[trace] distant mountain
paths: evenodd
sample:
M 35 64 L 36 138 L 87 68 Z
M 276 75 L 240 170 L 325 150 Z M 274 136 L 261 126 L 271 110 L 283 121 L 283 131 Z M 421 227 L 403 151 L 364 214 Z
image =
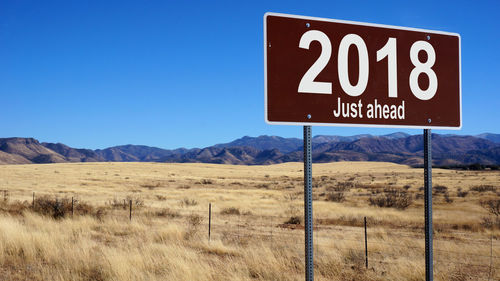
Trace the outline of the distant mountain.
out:
M 209 147 L 188 149 L 182 148 L 171 150 L 140 145 L 125 145 L 96 150 L 84 149 L 76 149 L 60 143 L 40 143 L 32 138 L 8 138 L 0 139 L 0 164 L 18 164 L 43 163 L 108 161 L 115 162 L 167 162 L 186 163 L 195 162 L 251 165 L 303 161 L 302 139 L 271 136 L 250 137 L 246 136 L 229 143 L 213 145 Z M 423 140 L 422 135 L 408 135 L 401 132 L 382 136 L 364 135 L 359 135 L 347 137 L 341 136 L 314 136 L 313 141 L 313 161 L 317 163 L 340 161 L 379 161 L 399 163 L 415 166 L 423 165 Z M 496 134 L 481 134 L 484 137 L 432 134 L 432 148 L 433 164 L 439 165 L 500 164 L 500 144 L 487 139 L 494 138 Z
M 276 149 L 270 150 L 260 150 L 253 147 L 246 146 L 224 147 L 217 147 L 213 146 L 201 149 L 192 149 L 181 155 L 173 155 L 170 157 L 163 159 L 164 162 L 178 162 L 182 163 L 197 162 L 208 163 L 231 164 L 244 164 L 248 165 L 255 164 L 261 164 L 273 158 L 273 154 L 281 156 L 283 154 Z M 268 164 L 275 163 L 273 162 L 268 162 Z
M 107 160 L 94 151 L 89 149 L 75 149 L 60 143 L 42 143 L 41 145 L 48 149 L 52 150 L 62 156 L 65 161 L 72 162 L 95 162 L 103 161 Z
M 317 161 L 321 162 L 342 161 L 382 161 L 399 163 L 411 165 L 423 164 L 423 139 L 421 134 L 404 138 L 392 139 L 388 139 L 384 137 L 363 138 L 352 142 L 326 143 L 318 146 L 313 151 L 313 158 L 319 154 Z M 499 146 L 489 141 L 469 136 L 451 136 L 443 137 L 434 133 L 432 136 L 432 153 L 434 164 L 439 165 L 451 165 L 447 163 L 466 164 L 478 163 L 491 164 L 500 163 L 492 158 L 485 157 L 491 149 Z M 482 157 L 475 159 L 463 157 L 463 155 L 472 151 L 482 151 Z
M 405 138 L 411 135 L 401 132 L 397 132 L 395 133 L 380 136 L 376 136 L 369 134 L 363 134 L 351 136 L 347 136 L 325 135 L 318 135 L 314 137 L 313 136 L 312 143 L 315 143 L 314 144 L 330 142 L 350 142 L 358 140 L 364 138 L 377 138 L 381 137 L 389 139 L 394 139 Z
M 397 133 L 393 133 L 384 135 L 381 136 L 389 139 L 398 139 L 405 138 L 411 136 L 411 135 L 406 133 L 400 132 L 395 132 Z
M 303 144 L 303 140 L 296 138 L 285 138 L 277 136 L 271 136 L 264 135 L 257 137 L 252 137 L 246 136 L 228 143 L 218 144 L 214 145 L 214 147 L 222 148 L 233 147 L 251 147 L 262 150 L 268 150 L 277 149 L 283 153 L 287 153 L 301 149 Z M 350 142 L 358 140 L 362 138 L 377 138 L 379 137 L 368 134 L 359 134 L 361 135 L 347 136 L 325 135 L 317 135 L 312 138 L 312 144 L 320 144 L 334 142 Z M 401 132 L 380 136 L 389 139 L 398 139 L 407 137 L 411 135 Z
M 1 156 L 0 162 L 5 163 L 25 164 L 26 163 L 44 163 L 51 162 L 49 163 L 67 162 L 63 156 L 41 145 L 38 140 L 31 138 L 4 138 L 0 140 L 0 151 L 3 152 Z
M 262 135 L 264 136 L 254 137 L 244 136 L 244 137 L 233 141 L 228 143 L 218 144 L 214 145 L 214 147 L 222 148 L 231 147 L 242 147 L 244 146 L 251 147 L 262 150 L 278 149 L 280 152 L 287 153 L 296 150 L 301 147 L 303 143 L 302 139 L 294 138 L 285 138 L 277 136 L 270 136 Z
M 500 134 L 487 133 L 483 133 L 475 136 L 483 139 L 486 139 L 495 143 L 500 143 Z
M 165 158 L 183 154 L 188 150 L 182 148 L 174 150 L 169 150 L 141 145 L 132 145 L 128 144 L 130 145 L 125 145 L 112 147 L 101 150 L 99 149 L 95 151 L 98 155 L 107 161 L 126 162 L 142 162 L 140 161 L 153 162 L 160 161 Z
M 33 162 L 19 155 L 8 153 L 1 151 L 0 152 L 0 164 L 28 164 L 33 163 Z
M 357 140 L 363 138 L 368 138 L 373 137 L 372 135 L 368 134 L 360 134 L 362 135 L 347 136 L 327 135 L 318 135 L 313 137 L 312 139 L 312 143 L 315 144 L 325 143 L 332 142 L 349 142 Z M 302 144 L 302 139 L 301 141 L 301 146 Z

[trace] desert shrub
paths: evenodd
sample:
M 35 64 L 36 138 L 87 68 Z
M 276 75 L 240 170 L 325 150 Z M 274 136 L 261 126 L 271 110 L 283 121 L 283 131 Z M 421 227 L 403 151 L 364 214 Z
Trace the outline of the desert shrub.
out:
M 195 214 L 191 214 L 190 216 L 189 214 L 188 220 L 189 226 L 193 227 L 197 227 L 201 224 L 202 220 L 202 217 L 199 215 Z
M 56 198 L 52 198 L 48 196 L 42 196 L 37 198 L 36 198 L 35 202 L 32 208 L 32 210 L 36 213 L 47 216 L 50 216 L 57 219 L 57 218 L 61 218 L 65 216 L 66 212 L 66 211 L 63 204 L 60 200 Z
M 198 202 L 194 199 L 185 198 L 181 200 L 179 204 L 183 207 L 186 206 L 194 206 L 198 205 Z
M 179 212 L 172 210 L 168 208 L 164 208 L 155 212 L 154 213 L 155 216 L 160 217 L 174 218 L 179 217 L 181 216 Z
M 103 207 L 99 207 L 93 214 L 93 215 L 97 220 L 102 221 L 103 221 L 104 218 L 107 213 L 107 210 Z
M 283 223 L 288 224 L 293 224 L 297 225 L 301 224 L 302 219 L 301 218 L 300 216 L 291 216 L 288 220 Z
M 495 229 L 500 229 L 500 218 L 498 217 L 493 217 L 495 218 L 489 217 L 483 217 L 482 220 L 481 225 L 485 228 L 492 229 L 497 228 Z
M 495 186 L 487 185 L 477 185 L 479 186 L 474 186 L 470 188 L 471 191 L 484 192 L 490 191 L 495 192 L 496 192 L 496 188 Z
M 160 201 L 165 201 L 166 200 L 166 196 L 160 195 L 156 195 L 156 198 Z
M 448 188 L 446 186 L 440 185 L 435 185 L 437 186 L 433 186 L 434 194 L 442 193 L 443 194 L 447 193 Z
M 467 196 L 469 192 L 470 191 L 463 191 L 459 190 L 458 192 L 457 190 L 457 195 L 458 197 L 462 197 L 462 198 Z
M 86 201 L 75 200 L 74 203 L 74 214 L 77 215 L 94 215 L 95 217 L 96 210 L 93 206 L 85 202 Z M 69 205 L 70 203 L 71 205 L 71 201 L 69 201 Z M 72 205 L 68 206 L 70 207 Z
M 23 215 L 23 211 L 30 209 L 32 205 L 28 202 L 26 201 L 20 202 L 22 201 L 10 201 L 8 202 L 4 201 L 0 206 L 0 211 L 4 213 L 7 213 L 11 215 Z
M 344 192 L 331 192 L 327 194 L 326 199 L 328 201 L 337 202 L 341 202 L 345 201 L 345 197 Z
M 374 205 L 380 207 L 395 208 L 403 210 L 410 206 L 412 202 L 412 197 L 408 192 L 396 189 L 386 189 L 383 194 L 374 197 L 370 197 L 369 200 L 370 205 Z
M 199 227 L 201 225 L 202 221 L 202 217 L 200 215 L 194 214 L 192 214 L 188 216 L 187 220 L 188 226 L 185 233 L 184 237 L 187 241 L 188 240 L 192 238 L 198 233 Z
M 206 185 L 210 184 L 213 184 L 214 183 L 213 180 L 209 179 L 202 179 L 201 182 L 203 184 L 208 184 Z
M 138 207 L 142 207 L 144 206 L 144 202 L 141 198 L 137 197 L 127 196 L 125 200 L 127 200 L 126 201 L 128 205 L 131 200 L 133 205 L 133 206 Z
M 339 192 L 345 192 L 350 190 L 350 189 L 355 187 L 355 185 L 354 183 L 350 181 L 345 181 L 347 182 L 337 182 L 336 186 L 330 187 L 327 189 Z
M 228 207 L 230 208 L 224 208 L 220 213 L 224 215 L 240 215 L 240 210 L 238 208 L 232 207 Z
M 259 184 L 255 186 L 258 188 L 269 189 L 269 184 Z
M 161 186 L 162 185 L 161 182 L 156 182 L 152 181 L 154 182 L 147 182 L 140 185 L 141 187 L 148 188 L 148 189 L 152 190 Z
M 71 210 L 72 204 L 70 199 L 66 198 L 61 199 L 57 198 L 53 198 L 48 196 L 41 196 L 35 200 L 35 204 L 31 208 L 33 212 L 43 215 L 52 217 L 56 219 L 64 218 L 66 216 L 71 214 Z M 84 202 L 80 201 L 75 201 L 74 208 L 75 214 L 84 215 L 90 215 L 94 213 L 94 208 L 90 205 Z
M 486 209 L 489 213 L 496 216 L 496 217 L 500 216 L 500 199 L 488 199 L 490 200 L 481 201 L 480 203 L 482 207 Z

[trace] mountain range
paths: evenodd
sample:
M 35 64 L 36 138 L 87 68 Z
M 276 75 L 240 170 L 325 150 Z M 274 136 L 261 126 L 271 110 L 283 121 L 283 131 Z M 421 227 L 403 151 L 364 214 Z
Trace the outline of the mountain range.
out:
M 228 143 L 217 144 L 209 147 L 188 149 L 182 148 L 171 150 L 141 145 L 124 145 L 95 150 L 73 148 L 60 143 L 41 143 L 33 138 L 0 138 L 0 164 L 60 163 L 69 162 L 165 162 L 186 163 L 193 162 L 253 165 L 303 161 L 302 147 L 303 143 L 302 139 L 263 135 L 258 137 L 252 137 L 246 136 Z M 381 161 L 399 163 L 414 166 L 419 166 L 423 164 L 423 140 L 422 135 L 411 135 L 404 133 L 394 133 L 389 135 L 377 136 L 367 134 L 351 136 L 340 136 L 318 135 L 312 138 L 313 150 L 313 162 L 320 163 L 343 161 Z M 474 136 L 444 135 L 432 134 L 432 155 L 434 165 L 445 166 L 468 165 L 477 163 L 487 165 L 500 165 L 500 134 L 486 133 Z

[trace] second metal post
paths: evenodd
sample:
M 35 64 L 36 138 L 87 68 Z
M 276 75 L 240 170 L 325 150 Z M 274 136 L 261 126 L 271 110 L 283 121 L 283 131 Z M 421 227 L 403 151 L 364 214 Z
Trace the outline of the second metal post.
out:
M 314 281 L 313 253 L 313 217 L 312 194 L 312 158 L 311 135 L 311 126 L 304 126 L 303 130 L 304 136 L 303 141 L 304 139 L 303 155 L 304 153 L 304 209 L 305 231 L 305 269 L 306 281 Z
M 424 184 L 425 226 L 425 259 L 426 281 L 433 281 L 433 232 L 432 209 L 432 174 L 431 135 L 431 129 L 424 129 Z

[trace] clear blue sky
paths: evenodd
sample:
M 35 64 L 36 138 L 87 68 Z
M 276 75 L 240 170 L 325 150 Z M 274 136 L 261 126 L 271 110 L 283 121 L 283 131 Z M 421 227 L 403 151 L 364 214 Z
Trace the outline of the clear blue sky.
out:
M 500 66 L 500 1 L 432 1 L 152 1 L 20 1 L 0 1 L 0 137 L 33 137 L 45 142 L 61 142 L 74 147 L 98 148 L 131 143 L 169 148 L 186 147 L 202 147 L 235 139 L 245 135 L 256 136 L 265 134 L 302 138 L 302 128 L 298 126 L 271 126 L 264 122 L 263 44 L 263 16 L 266 11 L 458 32 L 462 38 L 463 129 L 459 131 L 436 131 L 442 133 L 475 134 L 485 132 L 500 133 L 500 99 L 499 94 Z M 402 130 L 328 127 L 313 127 L 313 134 L 350 135 L 363 133 L 384 134 Z M 403 130 L 412 134 L 420 134 L 422 130 Z

